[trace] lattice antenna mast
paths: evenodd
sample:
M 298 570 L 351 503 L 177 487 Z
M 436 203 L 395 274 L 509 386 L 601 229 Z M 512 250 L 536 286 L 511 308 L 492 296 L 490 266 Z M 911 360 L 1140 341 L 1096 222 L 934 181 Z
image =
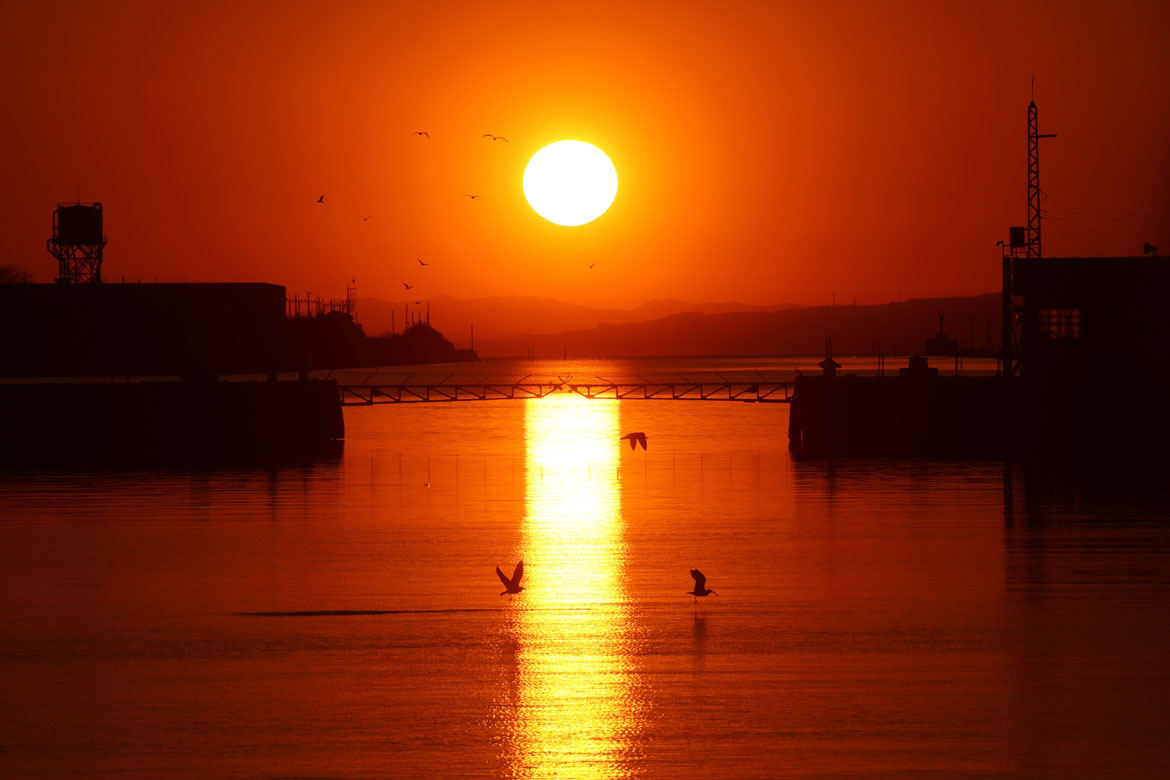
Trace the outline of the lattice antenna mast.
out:
M 1026 254 L 1026 258 L 1038 258 L 1042 257 L 1039 169 L 1039 138 L 1054 138 L 1057 134 L 1039 134 L 1038 129 L 1038 111 L 1034 98 L 1034 76 L 1033 79 L 1033 98 L 1028 107 L 1028 212 Z

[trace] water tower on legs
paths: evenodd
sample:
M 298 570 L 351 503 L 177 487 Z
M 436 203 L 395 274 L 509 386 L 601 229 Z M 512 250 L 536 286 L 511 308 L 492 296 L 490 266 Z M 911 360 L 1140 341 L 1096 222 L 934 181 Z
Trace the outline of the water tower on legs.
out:
M 59 262 L 59 272 L 56 282 L 60 284 L 93 284 L 101 282 L 101 267 L 103 252 L 106 241 L 103 232 L 101 203 L 89 204 L 59 204 L 53 214 L 53 235 L 47 242 L 47 249 Z

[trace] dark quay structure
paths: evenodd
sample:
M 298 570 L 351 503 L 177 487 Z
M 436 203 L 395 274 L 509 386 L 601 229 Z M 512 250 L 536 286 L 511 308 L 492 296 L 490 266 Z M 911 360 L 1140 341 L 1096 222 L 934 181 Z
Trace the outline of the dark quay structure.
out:
M 892 377 L 837 376 L 835 363 L 827 357 L 822 376 L 798 377 L 793 396 L 788 437 L 794 449 L 810 455 L 869 454 L 917 454 L 1007 456 L 1034 453 L 1074 456 L 1143 457 L 1164 452 L 1170 421 L 1164 396 L 1170 355 L 1170 321 L 1164 313 L 1170 301 L 1170 266 L 1148 242 L 1141 257 L 1043 257 L 1041 239 L 1040 140 L 1056 136 L 1039 132 L 1035 101 L 1028 105 L 1027 226 L 1012 227 L 1002 247 L 1002 344 L 997 377 L 966 377 L 957 375 L 942 376 L 920 356 Z M 926 346 L 929 354 L 945 353 L 947 345 L 940 320 L 939 335 Z
M 263 283 L 107 283 L 103 278 L 103 211 L 100 203 L 58 204 L 46 248 L 59 264 L 54 284 L 0 284 L 0 435 L 0 465 L 13 466 L 70 463 L 112 463 L 159 464 L 313 456 L 333 451 L 345 434 L 338 386 L 334 381 L 308 379 L 309 369 L 360 365 L 389 358 L 403 345 L 367 339 L 352 318 L 354 291 L 339 306 L 305 299 L 305 316 L 287 316 L 285 287 Z M 279 372 L 297 372 L 298 380 L 279 381 Z M 436 340 L 422 331 L 415 341 Z
M 1161 448 L 1170 428 L 1170 412 L 1164 399 L 1170 353 L 1170 323 L 1162 314 L 1170 300 L 1170 263 L 1155 256 L 1138 257 L 1047 258 L 1005 257 L 1004 340 L 1000 374 L 992 377 L 941 373 L 920 357 L 892 376 L 841 376 L 828 360 L 821 375 L 796 378 L 788 435 L 795 449 L 809 455 L 904 455 L 1001 456 L 1014 454 L 1112 452 L 1139 456 Z

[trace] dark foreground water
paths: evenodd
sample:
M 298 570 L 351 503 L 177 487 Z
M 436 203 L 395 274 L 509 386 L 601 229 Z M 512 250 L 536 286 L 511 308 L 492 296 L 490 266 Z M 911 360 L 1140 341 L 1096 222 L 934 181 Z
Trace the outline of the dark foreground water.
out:
M 349 409 L 344 455 L 308 466 L 236 470 L 0 473 L 0 775 L 7 778 L 314 777 L 343 778 L 1162 777 L 1170 763 L 1170 505 L 1159 474 L 931 460 L 800 462 L 786 451 L 786 405 L 590 401 L 559 394 L 543 400 Z M 525 592 L 509 601 L 493 571 L 526 561 Z M 718 594 L 693 604 L 691 567 L 700 567 Z M 631 451 L 619 436 L 645 430 L 650 449 Z

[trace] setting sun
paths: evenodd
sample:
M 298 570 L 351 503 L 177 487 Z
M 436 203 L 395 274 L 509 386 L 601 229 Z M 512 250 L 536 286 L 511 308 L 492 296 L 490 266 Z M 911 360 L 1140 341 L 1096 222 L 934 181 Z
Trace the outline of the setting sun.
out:
M 607 155 L 600 149 L 588 143 L 572 140 L 564 140 L 546 146 L 533 155 L 527 166 L 523 179 L 523 189 L 528 202 L 538 214 L 553 223 L 564 226 L 577 226 L 593 221 L 607 211 L 616 196 L 618 185 L 617 172 Z

